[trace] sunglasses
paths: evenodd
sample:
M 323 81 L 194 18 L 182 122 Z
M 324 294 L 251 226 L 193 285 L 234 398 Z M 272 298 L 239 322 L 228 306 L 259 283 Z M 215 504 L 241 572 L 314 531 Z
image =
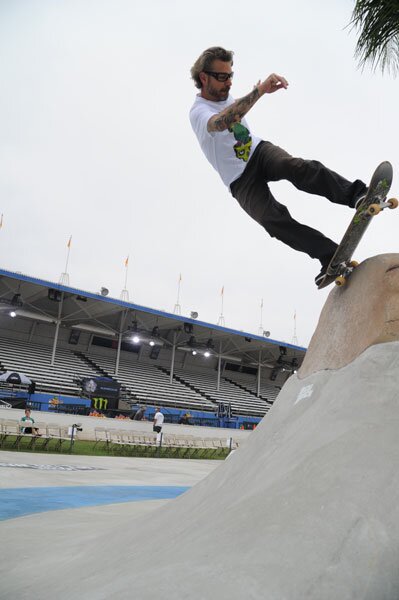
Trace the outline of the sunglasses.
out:
M 207 74 L 213 77 L 218 81 L 221 82 L 225 82 L 229 79 L 233 79 L 234 72 L 227 73 L 221 72 L 203 71 Z

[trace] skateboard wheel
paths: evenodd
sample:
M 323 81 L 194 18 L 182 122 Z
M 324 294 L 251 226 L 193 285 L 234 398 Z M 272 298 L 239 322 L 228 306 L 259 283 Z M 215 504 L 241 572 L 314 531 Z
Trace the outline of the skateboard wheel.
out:
M 355 268 L 359 266 L 359 262 L 354 260 L 355 261 L 351 261 L 349 264 L 349 265 L 351 268 Z
M 378 214 L 381 210 L 381 207 L 377 204 L 371 204 L 368 209 L 367 212 L 369 215 L 374 216 Z
M 338 276 L 335 280 L 335 284 L 340 287 L 344 286 L 346 282 L 346 278 L 345 277 L 341 275 L 342 276 Z
M 392 198 L 388 200 L 389 207 L 390 209 L 394 209 L 398 207 L 399 203 L 398 199 L 394 198 Z

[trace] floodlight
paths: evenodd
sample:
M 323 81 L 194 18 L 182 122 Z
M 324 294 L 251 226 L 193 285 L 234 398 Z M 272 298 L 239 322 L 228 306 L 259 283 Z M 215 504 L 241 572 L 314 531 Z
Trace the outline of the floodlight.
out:
M 209 357 L 211 355 L 209 351 L 205 351 L 204 354 L 205 357 Z
M 10 311 L 9 316 L 13 318 L 15 318 L 17 315 L 18 314 L 14 311 Z
M 150 346 L 155 346 L 155 344 L 154 340 L 150 340 L 149 343 Z
M 194 357 L 197 353 L 197 351 L 195 350 L 194 351 L 193 349 L 192 354 Z
M 140 339 L 138 335 L 134 335 L 132 339 L 133 343 L 138 344 L 140 341 Z

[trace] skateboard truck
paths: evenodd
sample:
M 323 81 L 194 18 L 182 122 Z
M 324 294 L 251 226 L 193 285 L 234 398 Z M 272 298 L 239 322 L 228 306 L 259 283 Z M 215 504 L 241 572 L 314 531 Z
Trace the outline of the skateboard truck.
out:
M 351 275 L 353 271 L 359 264 L 357 261 L 351 261 L 348 263 L 343 263 L 335 269 L 335 273 L 339 273 L 335 279 L 335 284 L 340 287 L 345 286 L 347 278 Z
M 398 199 L 394 198 L 390 198 L 390 199 L 385 201 L 383 200 L 379 201 L 378 203 L 374 203 L 369 206 L 366 212 L 371 216 L 373 216 L 377 215 L 380 211 L 386 209 L 384 208 L 394 209 L 398 207 L 399 203 Z

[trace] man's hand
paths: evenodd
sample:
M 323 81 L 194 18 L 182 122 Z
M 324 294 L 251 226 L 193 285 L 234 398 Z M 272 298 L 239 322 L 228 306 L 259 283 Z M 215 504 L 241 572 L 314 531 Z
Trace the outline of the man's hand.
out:
M 256 86 L 258 88 L 260 95 L 273 93 L 281 89 L 287 89 L 288 85 L 288 81 L 283 77 L 275 73 L 270 74 L 263 82 L 259 81 Z
M 219 113 L 211 117 L 206 125 L 209 132 L 220 132 L 230 128 L 234 123 L 239 122 L 259 99 L 264 93 L 272 93 L 280 89 L 286 89 L 289 85 L 285 78 L 274 73 L 262 82 L 260 80 L 250 93 L 239 99 Z

